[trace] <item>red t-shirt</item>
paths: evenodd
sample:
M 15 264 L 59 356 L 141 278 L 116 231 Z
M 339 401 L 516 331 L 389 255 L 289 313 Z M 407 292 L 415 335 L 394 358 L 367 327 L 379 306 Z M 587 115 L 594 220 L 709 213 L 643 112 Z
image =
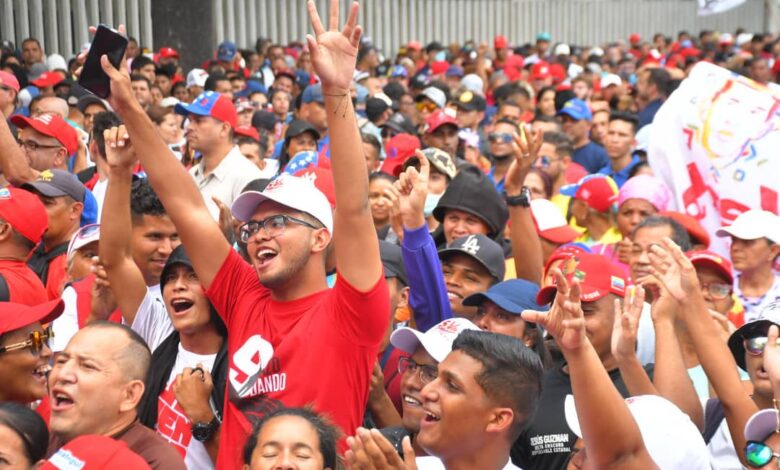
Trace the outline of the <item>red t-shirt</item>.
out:
M 242 449 L 254 423 L 266 413 L 281 405 L 292 407 L 312 405 L 315 410 L 326 415 L 341 429 L 345 436 L 352 435 L 361 424 L 367 400 L 370 380 L 380 344 L 388 325 L 389 296 L 384 278 L 380 276 L 371 291 L 360 293 L 339 275 L 334 287 L 290 302 L 281 302 L 271 299 L 271 291 L 259 283 L 255 270 L 236 253 L 231 250 L 206 294 L 227 325 L 229 369 L 217 469 L 233 470 L 242 466 Z M 343 438 L 338 445 L 341 451 L 347 450 Z
M 57 256 L 49 262 L 47 281 L 45 285 L 49 301 L 60 298 L 66 280 L 67 254 L 65 253 Z
M 48 299 L 47 292 L 39 277 L 30 269 L 24 261 L 0 260 L 0 273 L 4 278 L 8 286 L 10 297 L 7 301 L 28 305 L 37 305 L 46 302 Z

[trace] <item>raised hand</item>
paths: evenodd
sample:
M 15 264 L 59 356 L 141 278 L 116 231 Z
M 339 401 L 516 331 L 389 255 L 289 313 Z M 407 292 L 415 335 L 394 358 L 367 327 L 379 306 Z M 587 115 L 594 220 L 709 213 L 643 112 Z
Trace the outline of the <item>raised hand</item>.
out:
M 417 470 L 415 455 L 409 436 L 403 438 L 404 459 L 400 457 L 390 442 L 376 429 L 369 430 L 364 428 L 358 428 L 356 436 L 346 438 L 349 449 L 345 454 L 350 470 Z
M 561 271 L 557 268 L 552 270 L 557 286 L 557 293 L 549 312 L 542 312 L 527 310 L 522 312 L 521 317 L 526 321 L 540 324 L 555 338 L 558 345 L 564 353 L 580 348 L 586 341 L 584 314 L 581 307 L 580 298 L 580 285 L 575 279 L 570 287 Z
M 138 160 L 126 129 L 124 125 L 121 125 L 104 130 L 103 136 L 105 141 L 106 158 L 110 167 L 117 168 L 123 168 L 128 169 L 135 165 Z
M 393 231 L 401 241 L 403 238 L 403 216 L 400 205 L 401 199 L 401 195 L 393 184 L 392 185 L 385 189 L 384 194 L 389 201 L 390 207 L 390 224 Z
M 623 305 L 618 298 L 614 303 L 614 320 L 611 349 L 614 356 L 618 359 L 630 358 L 636 354 L 637 335 L 639 324 L 645 297 L 645 290 L 640 286 L 636 286 L 633 291 L 633 295 L 627 296 Z
M 539 150 L 543 142 L 543 133 L 540 129 L 532 134 L 526 131 L 522 123 L 519 127 L 520 135 L 515 134 L 513 146 L 514 152 L 514 160 L 510 166 L 505 177 L 505 186 L 507 194 L 512 195 L 519 195 L 526 177 L 538 157 Z
M 339 21 L 339 0 L 331 0 L 329 19 L 329 30 L 325 30 L 313 0 L 308 0 L 308 10 L 314 35 L 307 35 L 307 41 L 311 55 L 312 64 L 322 83 L 324 93 L 348 94 L 353 77 L 360 38 L 362 34 L 362 27 L 356 24 L 359 6 L 357 2 L 352 3 L 346 24 L 342 30 L 338 31 Z
M 649 250 L 650 268 L 653 275 L 668 291 L 678 302 L 682 302 L 692 295 L 702 295 L 696 272 L 694 267 L 690 261 L 684 254 L 679 246 L 668 237 L 664 237 L 663 246 L 657 245 L 652 245 Z
M 414 151 L 420 163 L 420 171 L 411 166 L 400 175 L 398 181 L 394 182 L 394 187 L 400 196 L 400 210 L 404 226 L 411 229 L 418 228 L 425 224 L 424 210 L 425 202 L 428 192 L 428 181 L 430 173 L 430 163 L 421 150 Z

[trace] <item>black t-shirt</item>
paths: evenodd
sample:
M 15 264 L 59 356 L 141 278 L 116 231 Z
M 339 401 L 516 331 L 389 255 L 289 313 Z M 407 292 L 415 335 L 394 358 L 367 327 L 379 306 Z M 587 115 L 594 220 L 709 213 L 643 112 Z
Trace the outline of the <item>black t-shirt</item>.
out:
M 578 438 L 569 428 L 566 422 L 564 404 L 566 396 L 573 393 L 569 376 L 563 372 L 563 365 L 561 364 L 546 371 L 543 378 L 542 392 L 535 416 L 528 428 L 524 431 L 512 447 L 511 454 L 512 463 L 526 470 L 550 470 L 565 469 L 572 448 Z M 617 368 L 609 373 L 611 380 L 623 397 L 630 396 Z M 653 375 L 653 364 L 644 367 L 651 379 Z

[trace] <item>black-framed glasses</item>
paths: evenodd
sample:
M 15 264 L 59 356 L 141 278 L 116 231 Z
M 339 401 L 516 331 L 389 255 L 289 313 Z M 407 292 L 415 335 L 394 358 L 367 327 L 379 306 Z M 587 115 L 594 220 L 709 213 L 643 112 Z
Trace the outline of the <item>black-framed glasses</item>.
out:
M 768 342 L 768 338 L 765 336 L 756 336 L 758 337 L 746 338 L 743 340 L 743 344 L 746 351 L 750 354 L 755 356 L 762 355 Z M 780 337 L 777 341 L 777 345 L 780 346 Z
M 34 152 L 40 149 L 48 149 L 61 148 L 63 145 L 48 145 L 40 144 L 32 140 L 26 140 L 24 141 L 18 141 L 19 145 L 22 149 L 27 151 Z
M 754 441 L 748 441 L 744 449 L 747 465 L 753 468 L 760 468 L 766 465 L 774 458 L 778 458 L 778 468 L 780 468 L 780 454 L 774 452 L 772 448 L 762 442 Z
M 493 143 L 502 143 L 507 144 L 513 142 L 513 135 L 509 133 L 499 133 L 493 132 L 488 135 L 488 140 Z
M 407 371 L 413 374 L 418 373 L 420 379 L 423 384 L 427 384 L 435 380 L 438 375 L 438 371 L 435 366 L 418 364 L 409 357 L 403 356 L 398 360 L 398 372 L 403 374 Z
M 713 283 L 705 283 L 701 284 L 702 291 L 706 290 L 713 299 L 718 300 L 722 300 L 728 297 L 731 293 L 732 289 L 731 285 L 724 283 L 715 282 Z
M 0 354 L 8 352 L 30 348 L 32 354 L 37 355 L 43 350 L 43 347 L 49 345 L 49 339 L 54 338 L 54 333 L 51 327 L 48 327 L 42 331 L 34 331 L 29 334 L 29 338 L 25 341 L 0 347 Z
M 259 221 L 250 221 L 244 224 L 240 228 L 240 238 L 243 243 L 247 243 L 261 228 L 267 233 L 270 238 L 275 238 L 283 233 L 288 223 L 292 222 L 301 225 L 314 229 L 320 228 L 304 220 L 290 216 L 280 214 L 271 216 Z

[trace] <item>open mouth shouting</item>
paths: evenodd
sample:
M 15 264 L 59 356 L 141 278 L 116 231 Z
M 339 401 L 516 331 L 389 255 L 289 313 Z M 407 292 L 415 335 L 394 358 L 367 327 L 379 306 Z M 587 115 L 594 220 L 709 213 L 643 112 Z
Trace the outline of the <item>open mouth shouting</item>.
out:
M 56 387 L 51 391 L 51 406 L 52 412 L 62 412 L 67 410 L 71 408 L 75 405 L 75 401 L 72 396 L 60 388 Z
M 278 255 L 277 251 L 271 248 L 267 247 L 260 247 L 256 252 L 255 257 L 257 261 L 256 266 L 260 269 L 267 267 L 273 259 Z
M 171 307 L 174 313 L 179 315 L 187 312 L 191 309 L 194 304 L 192 300 L 184 298 L 179 297 L 171 300 Z

